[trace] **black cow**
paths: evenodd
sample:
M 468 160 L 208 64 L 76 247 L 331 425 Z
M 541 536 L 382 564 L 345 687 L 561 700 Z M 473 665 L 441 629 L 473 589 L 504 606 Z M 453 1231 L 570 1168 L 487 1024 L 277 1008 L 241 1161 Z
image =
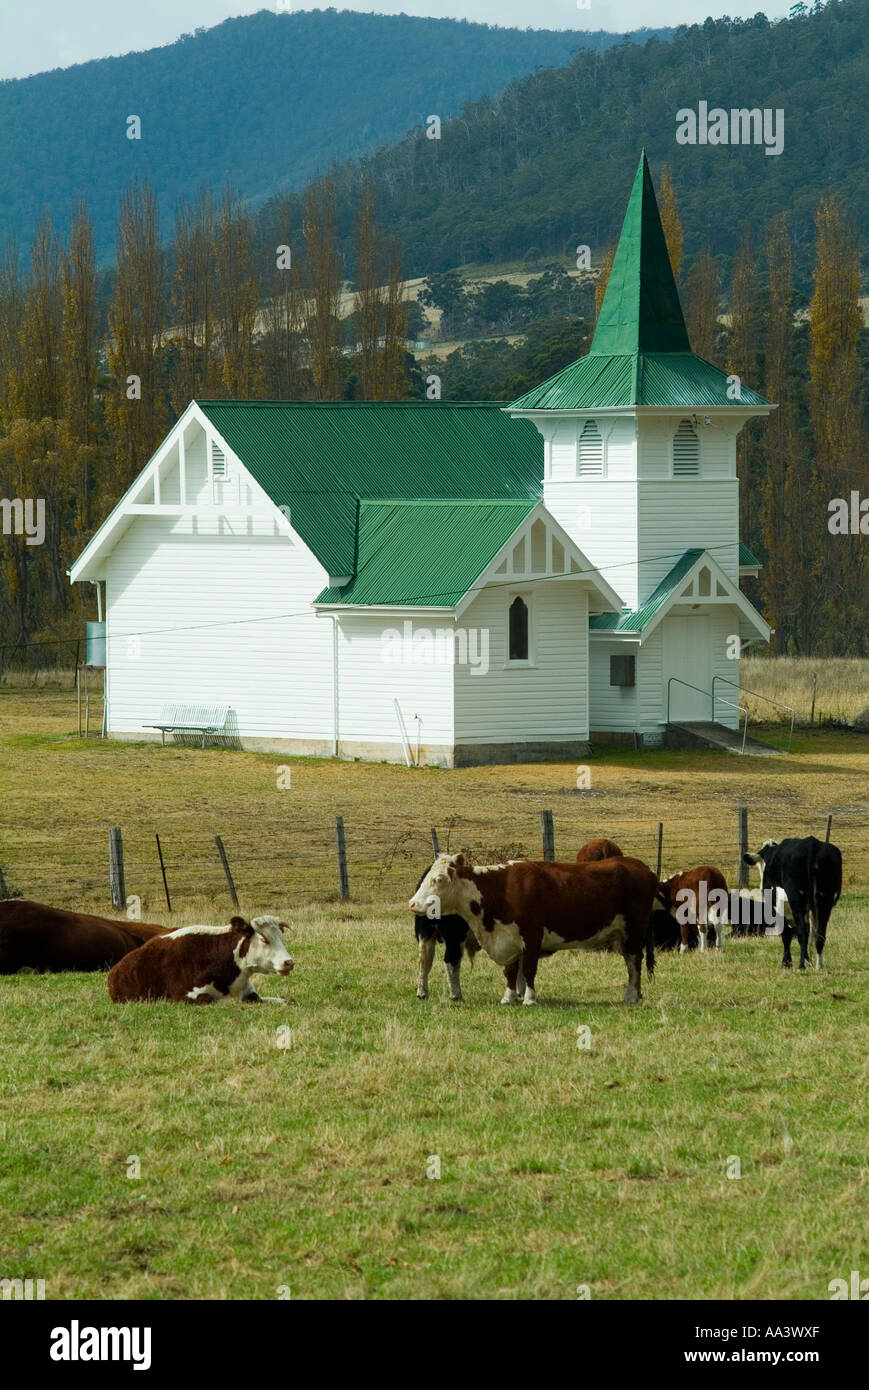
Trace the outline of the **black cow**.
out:
M 761 885 L 764 890 L 780 888 L 786 896 L 793 922 L 793 928 L 786 917 L 782 933 L 783 949 L 782 967 L 791 968 L 791 940 L 795 931 L 800 947 L 800 970 L 805 969 L 810 945 L 816 950 L 816 969 L 823 969 L 823 956 L 828 922 L 833 908 L 840 897 L 842 881 L 842 859 L 840 850 L 834 845 L 823 843 L 812 835 L 804 839 L 790 838 L 780 842 L 766 841 L 757 853 L 747 853 L 742 857 L 747 864 L 757 865 L 761 873 Z
M 415 931 L 419 952 L 419 979 L 416 996 L 421 1000 L 429 997 L 428 981 L 434 958 L 437 941 L 445 945 L 444 958 L 451 1000 L 462 1003 L 460 976 L 462 955 L 466 953 L 471 962 L 480 948 L 463 917 L 454 914 L 446 915 L 438 919 L 432 919 L 423 914 L 415 914 Z M 428 868 L 420 878 L 417 888 L 421 885 L 428 873 Z

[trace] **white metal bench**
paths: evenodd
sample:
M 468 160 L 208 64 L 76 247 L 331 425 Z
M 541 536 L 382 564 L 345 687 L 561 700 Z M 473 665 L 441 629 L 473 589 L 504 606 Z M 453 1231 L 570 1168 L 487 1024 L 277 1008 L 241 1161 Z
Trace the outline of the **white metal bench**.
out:
M 159 720 L 153 725 L 145 726 L 160 729 L 164 746 L 167 732 L 193 734 L 201 734 L 201 746 L 204 750 L 206 737 L 210 735 L 217 736 L 223 734 L 229 710 L 229 705 L 215 705 L 188 703 L 168 703 L 163 706 Z

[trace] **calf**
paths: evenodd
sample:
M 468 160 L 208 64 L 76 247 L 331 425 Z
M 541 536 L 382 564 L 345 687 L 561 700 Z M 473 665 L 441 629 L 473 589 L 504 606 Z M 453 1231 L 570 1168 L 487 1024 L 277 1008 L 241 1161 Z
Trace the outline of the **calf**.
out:
M 766 841 L 758 852 L 743 854 L 744 862 L 759 867 L 762 890 L 781 889 L 786 896 L 788 907 L 782 932 L 783 950 L 782 967 L 791 968 L 791 941 L 795 932 L 800 946 L 800 970 L 805 969 L 810 947 L 816 951 L 816 969 L 823 969 L 823 954 L 830 915 L 841 894 L 842 876 L 842 858 L 839 848 L 810 836 L 803 839 L 790 838 L 780 842 Z
M 258 972 L 286 975 L 293 969 L 293 961 L 286 949 L 282 933 L 287 925 L 274 916 L 260 916 L 250 922 L 236 915 L 226 927 L 194 926 L 182 928 L 150 941 L 121 960 L 108 974 L 109 995 L 114 1002 L 148 1001 L 165 999 L 202 1004 L 224 999 L 240 1000 L 251 1003 L 262 1002 L 250 982 L 251 975 Z
M 565 949 L 620 949 L 629 971 L 625 1002 L 637 1002 L 641 997 L 641 965 L 644 945 L 648 972 L 654 971 L 654 947 L 647 929 L 657 884 L 655 875 L 640 861 L 624 857 L 581 865 L 541 861 L 521 861 L 495 866 L 470 866 L 461 854 L 439 856 L 408 903 L 412 912 L 461 915 L 490 957 L 503 967 L 507 987 L 501 1003 L 518 1003 L 517 978 L 520 967 L 525 980 L 524 1005 L 537 1004 L 534 982 L 540 957 Z
M 681 942 L 681 929 L 680 924 L 672 914 L 659 907 L 652 911 L 649 927 L 652 934 L 656 952 L 674 950 Z M 688 950 L 695 950 L 699 945 L 699 934 L 695 925 L 689 927 Z
M 435 955 L 436 943 L 441 942 L 445 945 L 444 960 L 448 980 L 450 999 L 456 1002 L 462 1002 L 460 974 L 462 957 L 466 953 L 472 966 L 473 958 L 480 948 L 464 919 L 454 914 L 435 919 L 418 912 L 415 916 L 415 933 L 418 944 L 419 964 L 418 999 L 426 999 L 429 993 L 428 982 Z M 426 870 L 417 884 L 418 889 L 430 870 Z
M 614 857 L 623 857 L 623 853 L 619 846 L 609 839 L 596 839 L 590 841 L 577 852 L 576 863 L 584 863 L 595 862 Z
M 711 943 L 723 948 L 724 938 L 722 925 L 727 919 L 728 890 L 726 880 L 718 869 L 710 865 L 702 865 L 688 871 L 676 873 L 660 883 L 655 896 L 668 913 L 674 914 L 679 924 L 681 937 L 680 954 L 689 950 L 691 932 L 690 927 L 698 927 L 701 953 L 706 950 L 708 930 Z M 709 900 L 713 893 L 725 895 L 718 899 L 719 906 Z
M 0 976 L 21 971 L 39 972 L 96 971 L 108 969 L 130 952 L 164 931 L 164 927 L 130 920 L 118 921 L 52 907 L 26 900 L 13 899 L 0 901 Z

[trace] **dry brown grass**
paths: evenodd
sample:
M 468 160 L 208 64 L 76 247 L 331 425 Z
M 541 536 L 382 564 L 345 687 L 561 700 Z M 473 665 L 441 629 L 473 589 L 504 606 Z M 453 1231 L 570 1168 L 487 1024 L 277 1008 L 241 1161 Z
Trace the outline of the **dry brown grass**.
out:
M 869 742 L 865 735 L 833 730 L 798 732 L 790 758 L 741 758 L 727 753 L 602 750 L 590 759 L 591 789 L 578 791 L 575 765 L 551 763 L 449 770 L 292 758 L 292 786 L 278 790 L 279 755 L 77 739 L 74 691 L 0 691 L 0 753 L 4 794 L 0 804 L 0 861 L 10 886 L 34 898 L 106 910 L 107 902 L 107 838 L 110 825 L 123 827 L 128 891 L 141 897 L 145 913 L 160 920 L 163 898 L 154 835 L 160 833 L 177 907 L 196 901 L 197 910 L 225 913 L 228 899 L 213 836 L 223 836 L 244 908 L 336 902 L 338 886 L 333 821 L 339 812 L 345 819 L 352 898 L 367 907 L 403 913 L 409 892 L 431 857 L 429 827 L 437 826 L 442 847 L 470 849 L 481 860 L 541 852 L 540 810 L 554 812 L 557 857 L 570 858 L 587 839 L 603 834 L 654 865 L 657 821 L 664 822 L 664 871 L 712 861 L 732 880 L 737 870 L 736 807 L 748 805 L 750 841 L 824 832 L 826 814 L 833 813 L 833 839 L 844 852 L 846 889 L 869 886 Z
M 741 681 L 743 686 L 795 710 L 798 724 L 807 724 L 811 718 L 813 690 L 815 694 L 815 724 L 832 723 L 852 724 L 869 706 L 869 660 L 857 658 L 808 658 L 775 657 L 771 658 L 744 659 L 741 663 Z M 747 705 L 752 722 L 779 722 L 789 717 L 782 711 L 775 711 L 761 701 L 748 698 L 742 701 Z

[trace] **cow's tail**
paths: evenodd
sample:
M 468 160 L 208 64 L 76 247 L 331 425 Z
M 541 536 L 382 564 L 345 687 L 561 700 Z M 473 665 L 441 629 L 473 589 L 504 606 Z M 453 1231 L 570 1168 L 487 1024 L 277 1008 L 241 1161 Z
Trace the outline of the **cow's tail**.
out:
M 809 864 L 808 906 L 809 928 L 809 949 L 815 953 L 817 948 L 818 910 L 818 902 L 817 881 L 818 877 L 816 852 L 813 844 Z
M 481 949 L 469 927 L 467 935 L 462 943 L 462 952 L 463 956 L 468 962 L 469 968 L 473 970 L 475 955 Z M 469 944 L 473 941 L 473 945 Z
M 654 977 L 655 963 L 654 940 L 654 932 L 652 924 L 651 910 L 646 925 L 645 954 L 647 973 L 650 977 Z

